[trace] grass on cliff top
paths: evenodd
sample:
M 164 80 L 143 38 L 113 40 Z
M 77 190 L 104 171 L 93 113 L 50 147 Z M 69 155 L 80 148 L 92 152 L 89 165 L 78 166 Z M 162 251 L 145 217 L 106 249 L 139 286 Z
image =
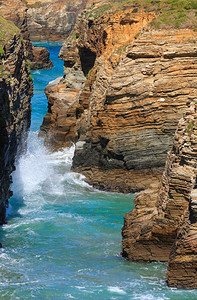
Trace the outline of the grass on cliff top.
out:
M 35 1 L 35 3 L 31 4 L 27 3 L 29 2 L 25 0 L 20 0 L 29 8 L 39 8 L 43 6 L 43 4 L 39 1 Z
M 125 10 L 133 7 L 133 12 L 137 12 L 139 8 L 142 9 L 146 12 L 154 12 L 157 17 L 151 24 L 153 27 L 160 28 L 197 28 L 197 0 L 111 0 L 98 7 L 93 5 L 87 9 L 86 17 L 98 18 L 104 15 L 105 13 L 110 12 Z
M 18 34 L 20 33 L 20 29 L 14 25 L 11 21 L 6 20 L 2 17 L 0 15 L 0 52 L 4 51 L 2 49 L 2 48 L 5 44 L 7 42 L 15 35 L 13 34 Z

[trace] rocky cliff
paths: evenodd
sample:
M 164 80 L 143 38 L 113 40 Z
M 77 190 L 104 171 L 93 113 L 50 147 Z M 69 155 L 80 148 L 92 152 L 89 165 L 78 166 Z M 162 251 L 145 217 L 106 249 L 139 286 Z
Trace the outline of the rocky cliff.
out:
M 49 53 L 47 49 L 40 47 L 34 47 L 31 42 L 30 40 L 30 36 L 27 21 L 27 9 L 26 5 L 24 1 L 18 0 L 2 0 L 0 3 L 0 15 L 6 19 L 12 21 L 15 25 L 21 29 L 21 34 L 25 44 L 27 57 L 31 63 L 31 68 L 34 69 L 42 68 L 46 69 L 47 68 L 51 68 L 53 65 L 49 58 Z
M 83 0 L 79 0 L 72 2 L 65 0 L 54 0 L 56 1 L 42 0 L 37 1 L 35 0 L 25 0 L 28 10 L 28 26 L 30 34 L 32 40 L 38 41 L 42 40 L 47 41 L 45 40 L 52 41 L 64 41 L 68 36 L 74 25 L 76 21 L 77 14 L 85 7 L 87 1 Z
M 89 13 L 88 8 L 80 17 L 72 33 L 61 49 L 60 56 L 65 61 L 64 66 L 64 78 L 58 81 L 56 88 L 53 82 L 53 92 L 49 86 L 46 90 L 49 101 L 49 108 L 48 113 L 45 118 L 41 130 L 46 133 L 46 141 L 57 147 L 65 146 L 77 141 L 79 136 L 77 125 L 81 119 L 83 112 L 89 108 L 89 98 L 91 94 L 94 81 L 99 68 L 102 72 L 102 62 L 95 60 L 103 55 L 106 60 L 106 66 L 108 73 L 112 72 L 113 68 L 109 60 L 113 50 L 118 52 L 113 55 L 114 64 L 119 60 L 120 56 L 118 49 L 126 43 L 132 40 L 137 32 L 153 17 L 150 13 L 145 16 L 140 13 L 135 14 L 136 19 L 134 23 L 129 19 L 122 26 L 120 23 L 123 18 L 133 10 L 133 8 L 122 12 L 118 12 L 114 15 L 110 14 L 94 20 L 88 17 Z M 122 33 L 122 39 L 118 38 Z M 61 100 L 65 97 L 65 101 Z M 134 30 L 129 29 L 134 28 Z
M 169 259 L 167 274 L 167 284 L 172 287 L 184 288 L 189 289 L 196 289 L 197 287 L 196 273 L 197 265 L 197 238 L 196 240 L 197 230 L 196 215 L 197 191 L 195 186 L 190 195 L 190 199 L 189 204 L 184 214 L 182 222 L 180 223 L 180 227 L 177 233 L 177 237 L 173 245 Z
M 158 186 L 153 186 L 137 195 L 134 200 L 135 204 L 135 209 L 125 215 L 125 220 L 122 232 L 123 240 L 122 244 L 123 248 L 123 256 L 130 260 L 139 261 L 169 261 L 167 276 L 167 285 L 188 288 L 197 288 L 197 282 L 195 278 L 196 265 L 196 192 L 197 158 L 196 147 L 197 135 L 196 128 L 197 115 L 196 110 L 196 98 L 190 98 L 191 105 L 184 117 L 180 121 L 174 139 L 173 147 L 169 153 L 161 182 Z
M 31 77 L 25 54 L 25 46 L 19 29 L 12 23 L 0 17 L 0 70 L 1 74 L 0 79 L 0 224 L 5 223 L 6 211 L 6 207 L 8 204 L 8 200 L 11 195 L 10 186 L 12 181 L 11 174 L 14 169 L 14 165 L 17 153 L 22 153 L 27 133 L 30 125 L 31 109 L 30 100 L 33 93 L 33 86 Z
M 51 143 L 56 147 L 68 145 L 73 142 L 77 142 L 73 165 L 73 170 L 84 174 L 87 181 L 98 188 L 112 191 L 131 192 L 143 189 L 161 177 L 165 163 L 167 152 L 172 144 L 174 134 L 178 121 L 185 110 L 188 96 L 195 94 L 196 62 L 196 47 L 194 42 L 197 35 L 193 30 L 186 29 L 169 31 L 165 30 L 159 31 L 150 29 L 147 25 L 155 17 L 154 12 L 146 12 L 134 7 L 126 7 L 122 10 L 110 11 L 110 5 L 105 4 L 85 11 L 79 18 L 70 36 L 62 48 L 59 56 L 65 61 L 64 78 L 59 81 L 52 93 L 47 93 L 49 100 L 49 110 L 42 127 L 42 132 L 46 134 L 46 143 Z M 65 96 L 65 106 L 62 100 Z

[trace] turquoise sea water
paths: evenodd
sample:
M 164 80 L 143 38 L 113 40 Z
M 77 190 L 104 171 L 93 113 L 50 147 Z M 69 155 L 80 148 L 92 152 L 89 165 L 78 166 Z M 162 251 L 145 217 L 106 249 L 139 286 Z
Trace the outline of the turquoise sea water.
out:
M 66 149 L 53 153 L 49 152 L 43 145 L 43 141 L 37 137 L 39 127 L 42 123 L 42 119 L 47 110 L 47 100 L 44 94 L 44 88 L 48 82 L 62 75 L 63 67 L 63 62 L 58 60 L 57 56 L 61 46 L 53 43 L 43 43 L 50 50 L 51 58 L 54 62 L 54 68 L 50 70 L 37 70 L 32 72 L 34 83 L 34 96 L 32 100 L 32 123 L 28 141 L 28 147 L 27 154 L 20 159 L 13 177 L 13 186 L 14 196 L 11 200 L 11 205 L 9 209 L 8 224 L 0 228 L 0 240 L 3 244 L 4 248 L 0 250 L 0 299 L 128 299 L 152 300 L 173 299 L 197 299 L 197 291 L 186 291 L 168 288 L 165 282 L 166 264 L 162 263 L 142 264 L 125 261 L 120 255 L 121 249 L 121 228 L 123 224 L 123 217 L 125 213 L 133 208 L 133 195 L 126 195 L 102 192 L 95 190 L 83 181 L 83 176 L 70 172 L 70 169 L 74 148 Z

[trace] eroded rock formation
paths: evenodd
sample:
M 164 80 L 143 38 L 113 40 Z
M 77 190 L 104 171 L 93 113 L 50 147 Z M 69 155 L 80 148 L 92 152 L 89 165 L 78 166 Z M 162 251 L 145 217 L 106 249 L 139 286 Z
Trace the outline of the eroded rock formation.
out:
M 31 69 L 45 69 L 52 68 L 53 66 L 53 64 L 49 57 L 49 52 L 46 48 L 42 47 L 34 47 L 33 45 L 32 50 L 33 57 L 31 61 L 30 59 L 31 65 Z
M 56 0 L 52 1 L 46 0 L 25 0 L 28 8 L 28 26 L 30 34 L 32 40 L 38 41 L 42 40 L 46 41 L 64 41 L 68 36 L 74 25 L 76 21 L 77 14 L 85 7 L 87 1 L 79 0 L 72 2 L 65 0 Z
M 23 1 L 19 0 L 2 0 L 0 3 L 0 15 L 6 19 L 12 21 L 15 25 L 21 29 L 21 34 L 25 44 L 26 50 L 26 55 L 27 57 L 31 63 L 31 68 L 33 69 L 44 68 L 42 69 L 51 68 L 53 65 L 49 58 L 49 52 L 47 49 L 40 47 L 34 47 L 31 42 L 30 40 L 30 36 L 28 27 L 27 22 L 27 9 L 26 5 Z
M 167 273 L 167 284 L 172 287 L 184 288 L 189 289 L 196 289 L 197 287 L 196 273 L 197 267 L 197 224 L 196 215 L 197 191 L 195 187 L 191 192 L 189 206 L 186 210 L 184 215 L 183 220 L 178 231 L 177 236 L 170 255 Z
M 5 217 L 6 207 L 8 204 L 8 200 L 12 194 L 10 190 L 10 185 L 12 181 L 11 174 L 15 167 L 14 166 L 17 152 L 22 153 L 27 133 L 30 126 L 31 109 L 30 100 L 33 93 L 33 84 L 30 76 L 30 72 L 25 55 L 26 49 L 18 28 L 13 24 L 1 18 L 0 21 L 0 30 L 1 34 L 0 47 L 1 51 L 0 58 L 0 70 L 1 74 L 0 79 L 0 224 L 5 223 Z
M 85 141 L 83 149 L 76 150 L 73 162 L 74 169 L 87 176 L 89 182 L 99 188 L 129 192 L 143 189 L 159 177 L 165 164 L 166 154 L 172 144 L 173 138 L 177 123 L 185 110 L 188 95 L 195 95 L 196 62 L 196 46 L 179 41 L 169 42 L 163 31 L 162 43 L 157 34 L 145 34 L 130 46 L 117 67 L 110 73 L 107 67 L 99 71 L 91 93 L 89 113 L 89 122 L 87 126 L 86 136 L 80 139 Z M 99 88 L 101 84 L 106 88 L 103 93 Z M 184 77 L 188 76 L 187 82 Z
M 167 285 L 188 288 L 197 288 L 197 282 L 195 277 L 197 256 L 196 231 L 196 186 L 197 164 L 197 130 L 196 132 L 197 116 L 195 98 L 190 98 L 191 106 L 179 123 L 174 139 L 173 147 L 168 154 L 166 164 L 161 183 L 156 187 L 152 187 L 138 194 L 135 198 L 135 209 L 125 215 L 125 221 L 122 233 L 123 239 L 122 243 L 123 249 L 122 255 L 130 260 L 139 261 L 169 261 L 167 277 Z
M 60 56 L 65 62 L 64 76 L 57 85 L 65 84 L 64 96 L 71 100 L 68 108 L 66 103 L 65 110 L 59 111 L 62 93 L 59 100 L 49 100 L 49 110 L 41 130 L 46 133 L 46 142 L 51 141 L 53 145 L 60 147 L 78 141 L 73 162 L 73 170 L 86 175 L 86 180 L 97 188 L 114 191 L 129 192 L 138 191 L 147 187 L 154 181 L 158 181 L 163 171 L 167 152 L 172 144 L 174 134 L 178 121 L 185 110 L 188 96 L 195 94 L 196 64 L 196 46 L 192 41 L 196 39 L 196 33 L 192 30 L 155 31 L 146 26 L 154 17 L 154 13 L 145 13 L 140 10 L 131 8 L 98 16 L 101 10 L 100 6 L 92 12 L 87 9 L 80 17 L 69 38 L 62 48 Z M 76 79 L 81 83 L 74 87 Z M 74 92 L 77 98 L 68 95 Z

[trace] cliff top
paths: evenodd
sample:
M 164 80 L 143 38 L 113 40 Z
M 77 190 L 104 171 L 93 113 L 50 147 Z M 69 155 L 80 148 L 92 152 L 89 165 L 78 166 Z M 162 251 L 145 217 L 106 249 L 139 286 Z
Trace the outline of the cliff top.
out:
M 69 3 L 69 0 L 52 0 L 54 1 L 48 0 L 21 0 L 27 7 L 28 8 L 39 8 L 47 4 L 49 4 L 53 3 L 53 6 L 55 3 L 59 4 L 66 5 L 64 4 Z M 73 2 L 77 3 L 78 1 L 76 0 Z
M 18 34 L 20 33 L 20 29 L 14 25 L 11 21 L 6 20 L 2 17 L 0 15 L 0 51 L 2 51 L 2 47 L 8 40 L 12 38 L 14 34 Z
M 108 1 L 103 1 L 95 2 L 87 8 L 86 13 L 86 18 L 98 18 L 102 16 L 107 13 L 112 12 L 119 10 L 125 10 L 133 7 L 133 13 L 137 12 L 138 10 L 142 9 L 146 12 L 154 12 L 157 17 L 151 23 L 152 26 L 156 28 L 197 28 L 197 0 L 154 0 L 156 1 L 148 0 L 110 0 Z

